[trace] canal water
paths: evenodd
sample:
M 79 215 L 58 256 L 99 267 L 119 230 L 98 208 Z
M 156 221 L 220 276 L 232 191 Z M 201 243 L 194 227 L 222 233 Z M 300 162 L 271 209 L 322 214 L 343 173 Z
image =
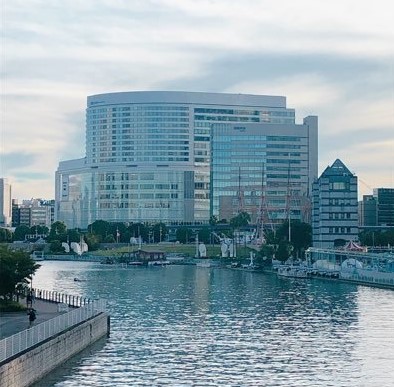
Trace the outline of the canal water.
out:
M 47 376 L 37 387 L 52 386 L 276 386 L 394 387 L 394 291 L 324 280 L 278 278 L 272 274 L 190 266 L 178 266 L 143 268 L 120 268 L 93 263 L 44 261 L 33 279 L 33 287 L 87 297 L 107 299 L 111 322 L 111 335 L 66 363 L 63 367 Z

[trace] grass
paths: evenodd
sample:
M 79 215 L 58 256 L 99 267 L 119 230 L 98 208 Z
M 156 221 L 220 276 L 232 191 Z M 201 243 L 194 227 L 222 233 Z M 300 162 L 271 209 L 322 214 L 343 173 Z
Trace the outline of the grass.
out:
M 160 251 L 166 253 L 166 254 L 171 253 L 189 256 L 190 257 L 194 257 L 196 254 L 196 244 L 162 244 L 156 244 L 142 245 L 142 250 L 147 251 Z M 101 250 L 94 252 L 98 255 L 113 256 L 120 255 L 123 253 L 133 252 L 138 250 L 138 246 L 133 246 L 129 247 L 125 246 L 108 250 Z M 221 257 L 221 250 L 219 245 L 206 245 L 207 252 L 207 256 L 211 258 L 217 257 Z M 236 251 L 238 259 L 249 258 L 250 254 L 250 251 L 255 251 L 248 247 L 242 246 L 238 246 Z

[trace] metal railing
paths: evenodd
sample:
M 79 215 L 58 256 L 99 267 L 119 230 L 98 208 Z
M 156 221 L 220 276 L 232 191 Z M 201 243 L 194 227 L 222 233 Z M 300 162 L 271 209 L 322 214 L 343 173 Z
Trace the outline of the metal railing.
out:
M 0 363 L 19 353 L 63 331 L 84 321 L 101 313 L 106 311 L 106 304 L 105 300 L 95 300 L 79 308 L 73 310 L 41 323 L 28 329 L 3 339 L 0 342 Z
M 78 296 L 74 296 L 62 293 L 55 291 L 42 290 L 38 289 L 34 289 L 33 294 L 35 298 L 47 301 L 66 304 L 72 307 L 82 307 L 94 301 L 91 299 Z

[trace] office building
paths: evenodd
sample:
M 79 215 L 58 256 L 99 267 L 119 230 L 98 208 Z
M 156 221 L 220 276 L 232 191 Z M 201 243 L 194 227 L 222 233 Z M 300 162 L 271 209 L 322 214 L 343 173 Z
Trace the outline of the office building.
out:
M 373 190 L 373 195 L 376 201 L 377 205 L 376 207 L 377 213 L 376 212 L 377 224 L 379 226 L 394 226 L 394 188 L 377 188 Z
M 332 165 L 327 167 L 320 177 L 313 184 L 312 211 L 312 220 L 313 246 L 323 248 L 332 248 L 343 244 L 347 241 L 354 241 L 358 239 L 358 222 L 357 177 L 351 173 L 341 160 L 337 159 Z
M 359 226 L 365 226 L 369 227 L 373 226 L 377 226 L 377 203 L 376 198 L 372 195 L 363 195 L 363 199 L 359 203 Z
M 96 220 L 127 222 L 155 222 L 162 221 L 168 224 L 203 224 L 208 222 L 213 210 L 210 198 L 214 196 L 211 186 L 211 162 L 216 156 L 211 150 L 211 134 L 214 124 L 231 124 L 236 123 L 261 125 L 260 131 L 267 125 L 295 128 L 295 111 L 286 107 L 286 97 L 275 96 L 186 92 L 153 92 L 129 92 L 102 94 L 88 97 L 86 116 L 86 154 L 84 158 L 60 162 L 56 175 L 56 220 L 64 221 L 69 228 L 79 227 L 84 228 Z M 287 145 L 278 160 L 290 158 Z M 317 153 L 317 128 L 311 143 Z M 265 159 L 263 155 L 257 163 L 262 165 Z
M 6 178 L 0 178 L 0 227 L 11 227 L 12 223 L 12 207 L 11 192 L 12 188 L 11 185 Z
M 306 117 L 302 125 L 290 124 L 242 123 L 232 124 L 216 124 L 212 125 L 211 142 L 212 155 L 211 168 L 211 185 L 212 189 L 211 206 L 211 213 L 219 219 L 230 219 L 242 211 L 248 212 L 251 216 L 251 222 L 255 224 L 259 222 L 259 217 L 263 216 L 262 222 L 267 226 L 273 226 L 289 218 L 304 221 L 309 221 L 310 201 L 312 183 L 317 177 L 317 117 Z

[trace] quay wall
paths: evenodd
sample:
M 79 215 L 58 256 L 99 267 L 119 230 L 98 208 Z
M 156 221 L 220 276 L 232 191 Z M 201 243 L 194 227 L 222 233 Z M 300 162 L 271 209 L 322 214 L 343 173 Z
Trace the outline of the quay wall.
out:
M 62 332 L 55 336 L 50 338 L 19 354 L 0 365 L 0 386 L 5 387 L 22 387 L 29 386 L 41 379 L 48 373 L 99 339 L 108 334 L 109 330 L 109 316 L 105 312 L 100 314 L 85 321 Z

